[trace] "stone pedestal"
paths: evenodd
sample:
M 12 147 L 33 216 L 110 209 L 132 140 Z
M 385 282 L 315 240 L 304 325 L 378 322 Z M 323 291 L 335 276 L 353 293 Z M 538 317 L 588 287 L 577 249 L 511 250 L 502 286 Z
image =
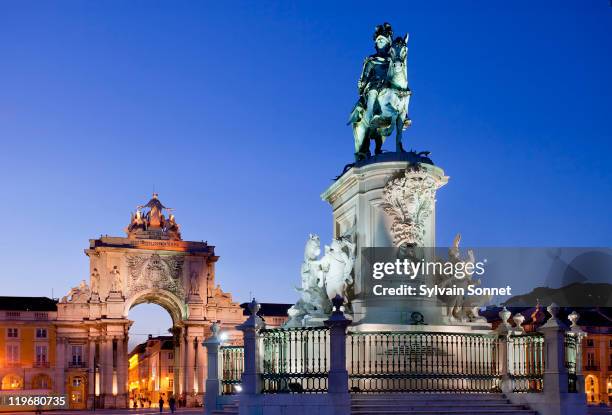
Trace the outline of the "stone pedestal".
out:
M 120 291 L 110 291 L 108 296 L 106 299 L 106 305 L 107 317 L 112 318 L 122 318 L 123 316 L 125 299 Z
M 393 299 L 388 297 L 368 298 L 364 296 L 365 283 L 362 268 L 366 263 L 361 250 L 367 247 L 394 248 L 405 244 L 412 244 L 423 247 L 435 247 L 435 195 L 437 190 L 448 182 L 448 178 L 439 167 L 423 163 L 411 163 L 403 159 L 402 154 L 391 153 L 387 161 L 367 163 L 353 167 L 336 180 L 322 195 L 322 199 L 330 203 L 333 210 L 333 229 L 334 239 L 351 233 L 357 246 L 357 254 L 354 270 L 354 299 L 352 299 L 353 319 L 355 325 L 366 324 L 409 325 L 412 312 L 419 312 L 424 315 L 426 324 L 444 324 L 440 309 L 434 304 L 426 304 L 429 300 L 418 298 L 408 298 Z

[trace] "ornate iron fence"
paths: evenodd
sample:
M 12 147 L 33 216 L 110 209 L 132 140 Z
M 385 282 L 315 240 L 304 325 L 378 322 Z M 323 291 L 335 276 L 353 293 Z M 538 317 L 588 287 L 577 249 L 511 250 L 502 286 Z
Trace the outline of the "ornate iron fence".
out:
M 495 334 L 478 334 L 430 332 L 349 332 L 346 339 L 346 354 L 350 392 L 357 393 L 413 391 L 418 392 L 501 392 L 503 357 L 507 356 L 507 368 L 513 392 L 541 392 L 543 388 L 544 354 L 544 337 L 540 333 L 516 334 L 509 335 L 506 342 Z M 328 388 L 329 356 L 329 329 L 322 327 L 286 329 L 265 329 L 260 332 L 262 356 L 262 393 L 309 393 L 326 392 Z M 221 390 L 223 394 L 233 394 L 240 383 L 244 365 L 244 349 L 240 346 L 222 346 L 220 350 L 221 360 Z M 576 338 L 570 334 L 565 336 L 565 348 L 566 364 L 569 374 L 569 391 L 576 392 Z
M 236 393 L 236 385 L 240 385 L 244 366 L 244 348 L 241 346 L 220 346 L 221 364 L 221 393 L 225 395 Z
M 349 389 L 355 393 L 407 391 L 495 392 L 500 390 L 499 343 L 497 335 L 469 334 L 396 332 L 361 333 L 356 332 L 348 334 L 347 343 L 347 368 L 349 372 Z
M 528 333 L 530 334 L 510 335 L 508 338 L 508 368 L 509 376 L 512 382 L 512 388 L 513 392 L 541 392 L 543 388 L 544 352 L 543 348 L 544 342 L 544 338 L 542 334 L 538 333 Z
M 322 327 L 315 327 L 311 328 L 275 329 L 261 330 L 263 353 L 262 389 L 264 393 L 284 393 L 293 392 L 300 393 L 325 392 L 328 388 L 329 356 L 329 329 Z
M 578 363 L 577 354 L 578 338 L 572 333 L 565 333 L 564 339 L 565 359 L 565 365 L 567 369 L 568 373 L 568 392 L 573 393 L 577 393 L 577 361 Z

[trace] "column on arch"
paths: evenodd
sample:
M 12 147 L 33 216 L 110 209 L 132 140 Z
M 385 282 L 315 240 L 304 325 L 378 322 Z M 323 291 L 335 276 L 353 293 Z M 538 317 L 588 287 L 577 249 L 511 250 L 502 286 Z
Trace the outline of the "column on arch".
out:
M 104 338 L 102 345 L 102 356 L 100 366 L 102 373 L 102 387 L 101 394 L 105 396 L 112 396 L 113 376 L 114 369 L 113 360 L 113 339 L 110 335 Z
M 193 395 L 195 383 L 194 385 L 196 364 L 195 359 L 195 348 L 194 346 L 196 337 L 189 335 L 186 340 L 187 351 L 186 356 L 186 391 L 188 395 Z
M 181 377 L 181 330 L 177 327 L 173 327 L 172 331 L 173 335 L 174 350 L 173 357 L 173 394 L 177 400 L 182 392 Z
M 88 368 L 88 396 L 89 406 L 93 405 L 93 399 L 95 399 L 96 384 L 95 380 L 96 368 L 95 369 L 96 361 L 96 346 L 97 338 L 90 337 L 88 343 L 88 351 L 87 349 L 88 356 L 87 360 Z
M 180 338 L 181 348 L 181 390 L 182 394 L 186 397 L 189 395 L 190 391 L 188 387 L 188 353 L 187 330 L 186 328 L 183 328 Z
M 127 348 L 127 339 L 125 336 L 117 339 L 116 367 L 117 373 L 117 392 L 120 397 L 127 400 L 128 363 Z
M 202 344 L 203 336 L 201 336 L 196 339 L 196 363 L 197 391 L 198 395 L 202 396 L 205 390 L 205 388 L 206 350 Z

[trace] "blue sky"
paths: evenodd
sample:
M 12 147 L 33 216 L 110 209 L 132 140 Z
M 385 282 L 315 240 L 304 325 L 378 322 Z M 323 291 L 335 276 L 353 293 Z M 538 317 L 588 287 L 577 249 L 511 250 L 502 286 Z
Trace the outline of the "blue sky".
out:
M 293 301 L 306 236 L 312 231 L 328 241 L 331 235 L 331 210 L 319 197 L 352 156 L 352 135 L 345 123 L 356 96 L 356 82 L 364 57 L 373 51 L 371 36 L 374 26 L 388 20 L 399 35 L 409 31 L 409 80 L 413 93 L 410 109 L 413 126 L 405 135 L 408 148 L 432 151 L 431 157 L 452 179 L 438 194 L 437 243 L 448 244 L 459 230 L 466 246 L 609 246 L 612 239 L 610 165 L 612 154 L 610 113 L 612 90 L 612 8 L 607 0 L 586 1 L 444 2 L 402 2 L 401 7 L 373 7 L 373 2 L 169 2 L 155 1 L 1 2 L 0 7 L 0 160 L 2 239 L 0 252 L 4 295 L 61 295 L 89 273 L 83 249 L 99 234 L 121 235 L 133 207 L 148 200 L 154 188 L 164 203 L 174 208 L 185 239 L 210 241 L 220 256 L 217 280 L 241 302 L 251 293 L 266 301 Z

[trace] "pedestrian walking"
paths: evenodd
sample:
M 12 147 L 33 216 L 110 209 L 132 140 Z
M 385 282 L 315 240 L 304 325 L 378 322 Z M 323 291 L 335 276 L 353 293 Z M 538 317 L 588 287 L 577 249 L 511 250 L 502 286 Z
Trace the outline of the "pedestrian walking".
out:
M 169 407 L 171 411 L 171 413 L 175 413 L 176 405 L 176 399 L 172 395 L 169 399 L 168 404 L 169 402 Z
M 159 402 L 159 412 L 162 413 L 163 411 L 163 409 L 164 401 L 162 397 L 160 397 Z

